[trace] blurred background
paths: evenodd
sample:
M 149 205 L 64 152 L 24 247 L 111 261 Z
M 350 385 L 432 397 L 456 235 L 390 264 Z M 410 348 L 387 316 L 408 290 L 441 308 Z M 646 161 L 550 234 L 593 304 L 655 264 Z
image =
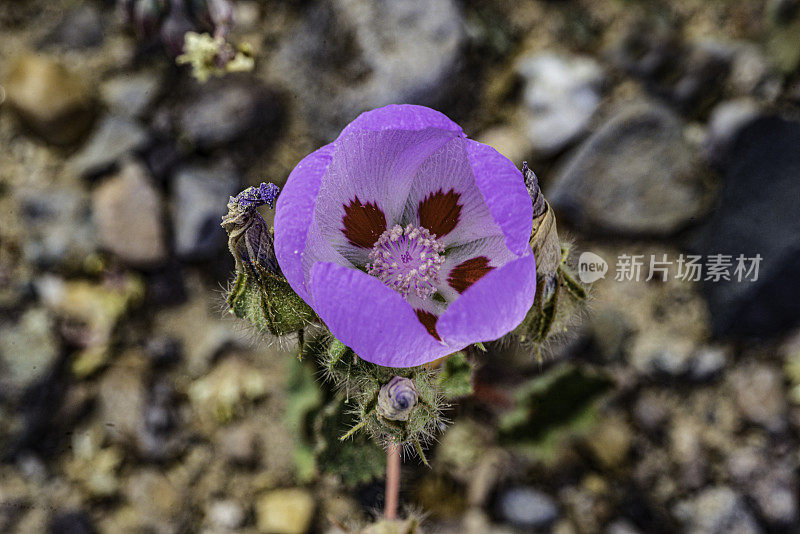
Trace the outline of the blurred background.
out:
M 383 506 L 382 451 L 338 448 L 320 438 L 319 415 L 334 399 L 307 364 L 297 362 L 294 342 L 261 339 L 225 313 L 224 292 L 234 268 L 220 223 L 229 195 L 265 180 L 281 184 L 300 158 L 331 139 L 359 112 L 389 103 L 421 103 L 444 111 L 473 138 L 492 145 L 519 165 L 528 160 L 558 216 L 560 234 L 608 262 L 607 276 L 595 283 L 590 310 L 541 363 L 522 348 L 490 343 L 467 395 L 447 413 L 453 424 L 430 449 L 431 469 L 408 457 L 403 468 L 402 506 L 425 515 L 426 533 L 798 533 L 798 430 L 800 426 L 800 121 L 800 3 L 796 0 L 551 0 L 233 1 L 159 1 L 0 0 L 0 531 L 28 533 L 339 532 L 365 526 Z M 222 33 L 256 60 L 253 69 L 200 83 L 174 61 L 187 30 Z M 678 276 L 680 254 L 731 257 L 730 281 Z M 762 258 L 756 278 L 739 282 L 732 274 L 738 255 Z M 616 277 L 621 256 L 642 256 L 641 277 Z M 668 277 L 648 277 L 652 259 L 670 262 Z M 347 423 L 327 421 L 340 433 Z

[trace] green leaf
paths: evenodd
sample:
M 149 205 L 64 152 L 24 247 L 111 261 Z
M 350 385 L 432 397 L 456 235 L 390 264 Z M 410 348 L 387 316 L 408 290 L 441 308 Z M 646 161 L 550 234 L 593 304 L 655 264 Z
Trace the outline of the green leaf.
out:
M 473 389 L 471 381 L 474 368 L 467 358 L 466 353 L 462 352 L 458 352 L 451 355 L 444 361 L 438 381 L 442 391 L 447 399 L 452 399 L 467 396 L 473 393 Z

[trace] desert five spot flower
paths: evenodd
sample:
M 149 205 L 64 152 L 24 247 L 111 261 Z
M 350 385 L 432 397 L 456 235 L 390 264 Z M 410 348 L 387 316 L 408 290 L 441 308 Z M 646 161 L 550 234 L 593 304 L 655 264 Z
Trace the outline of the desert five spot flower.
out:
M 518 326 L 533 303 L 536 280 L 534 259 L 529 245 L 532 223 L 532 204 L 521 174 L 514 164 L 490 147 L 466 138 L 460 127 L 435 110 L 414 105 L 392 105 L 362 114 L 342 131 L 336 140 L 305 157 L 292 172 L 277 202 L 275 222 L 275 252 L 282 270 L 292 288 L 316 311 L 334 335 L 366 360 L 383 366 L 406 367 L 426 363 L 476 342 L 496 339 Z

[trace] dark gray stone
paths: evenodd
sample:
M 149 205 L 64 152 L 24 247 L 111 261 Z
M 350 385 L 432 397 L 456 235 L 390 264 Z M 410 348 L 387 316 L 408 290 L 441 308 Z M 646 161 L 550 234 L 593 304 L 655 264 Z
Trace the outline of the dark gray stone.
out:
M 68 163 L 73 172 L 83 176 L 92 177 L 110 170 L 126 155 L 143 148 L 149 141 L 148 133 L 138 123 L 122 117 L 114 116 L 105 117 L 81 150 Z
M 18 194 L 22 220 L 26 231 L 26 238 L 23 242 L 23 252 L 26 260 L 42 268 L 61 268 L 72 269 L 80 267 L 86 259 L 98 247 L 91 218 L 91 204 L 89 196 L 79 189 L 66 187 L 57 187 L 44 190 L 23 189 Z
M 181 168 L 173 179 L 173 202 L 172 215 L 176 253 L 181 258 L 189 260 L 206 260 L 214 258 L 224 247 L 226 240 L 226 235 L 220 224 L 221 218 L 226 212 L 228 198 L 238 192 L 241 179 L 233 168 L 226 166 L 219 166 L 207 168 L 194 166 Z
M 105 34 L 105 28 L 101 14 L 93 4 L 83 4 L 70 10 L 61 17 L 60 21 L 50 33 L 40 43 L 40 47 L 47 48 L 54 46 L 77 50 L 97 47 L 102 44 Z
M 456 78 L 465 37 L 462 15 L 453 0 L 408 0 L 403 2 L 354 0 L 335 0 L 310 10 L 305 19 L 291 34 L 275 57 L 271 70 L 287 84 L 300 101 L 300 108 L 320 139 L 333 139 L 343 126 L 355 118 L 360 112 L 392 103 L 411 103 L 437 106 L 458 85 Z
M 275 94 L 262 85 L 257 79 L 247 76 L 231 76 L 224 79 L 212 80 L 202 86 L 198 87 L 178 113 L 177 120 L 178 134 L 199 150 L 209 150 L 227 145 L 246 138 L 249 145 L 265 137 L 274 137 L 276 133 L 274 127 L 280 116 L 280 108 Z
M 560 215 L 566 216 L 581 228 L 589 232 L 603 231 L 617 235 L 670 235 L 683 228 L 703 212 L 708 202 L 709 190 L 705 174 L 698 167 L 697 151 L 684 137 L 682 123 L 673 113 L 662 107 L 638 103 L 623 109 L 581 145 L 568 161 L 546 192 L 550 202 Z
M 148 71 L 134 73 L 128 73 L 110 79 L 101 85 L 101 95 L 106 104 L 116 113 L 129 117 L 137 118 L 142 117 L 152 104 L 159 93 L 161 81 L 159 75 Z
M 796 275 L 800 261 L 800 220 L 797 203 L 800 196 L 800 123 L 775 117 L 765 117 L 754 121 L 739 132 L 725 162 L 724 181 L 717 208 L 691 240 L 690 247 L 703 255 L 720 254 L 731 256 L 734 264 L 741 253 L 747 258 L 761 255 L 757 281 L 737 281 L 731 268 L 731 280 L 709 281 L 704 284 L 714 331 L 719 336 L 767 336 L 788 330 L 800 321 L 800 278 Z

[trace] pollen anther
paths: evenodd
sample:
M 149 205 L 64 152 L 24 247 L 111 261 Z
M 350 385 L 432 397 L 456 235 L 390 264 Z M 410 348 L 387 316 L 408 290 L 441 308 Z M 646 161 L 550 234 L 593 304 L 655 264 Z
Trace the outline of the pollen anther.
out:
M 371 261 L 367 265 L 369 274 L 378 278 L 390 287 L 406 297 L 413 293 L 424 299 L 434 293 L 440 269 L 445 260 L 443 253 L 445 247 L 427 229 L 409 224 L 404 228 L 399 225 L 385 231 L 375 243 L 369 257 Z

